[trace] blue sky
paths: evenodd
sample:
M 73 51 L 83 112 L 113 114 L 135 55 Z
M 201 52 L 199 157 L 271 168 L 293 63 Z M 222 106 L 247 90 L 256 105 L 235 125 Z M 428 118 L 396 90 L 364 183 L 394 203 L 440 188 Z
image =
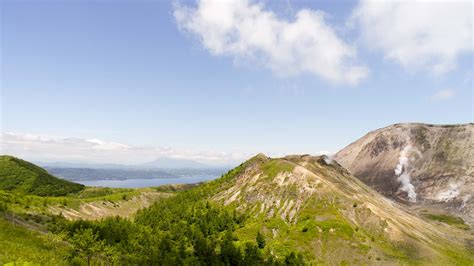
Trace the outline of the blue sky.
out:
M 371 11 L 370 3 L 346 1 L 258 1 L 242 2 L 229 10 L 244 20 L 233 20 L 230 30 L 223 33 L 219 25 L 214 25 L 213 15 L 200 16 L 206 4 L 212 6 L 213 2 L 123 1 L 6 1 L 1 2 L 1 68 L 3 152 L 38 160 L 88 160 L 104 162 L 134 163 L 161 156 L 189 158 L 217 164 L 240 160 L 253 153 L 262 152 L 271 154 L 334 152 L 372 130 L 398 122 L 451 123 L 473 122 L 473 81 L 472 14 L 460 14 L 453 8 L 440 7 L 441 13 L 428 13 L 413 34 L 406 34 L 404 22 L 385 21 Z M 309 41 L 267 41 L 265 36 L 279 36 L 291 27 L 300 30 Z M 270 13 L 269 25 L 280 25 L 272 28 L 255 27 L 256 35 L 250 35 L 240 23 L 258 21 Z M 112 150 L 118 147 L 127 147 L 121 158 L 113 152 L 104 154 L 96 150 Z M 422 27 L 434 18 L 446 22 L 446 26 Z M 343 60 L 336 64 L 322 65 L 320 58 L 333 53 L 330 62 Z M 413 14 L 406 14 L 404 7 L 390 6 L 408 18 L 418 17 Z M 362 69 L 360 77 L 352 79 L 348 73 L 354 69 Z M 298 55 L 299 51 L 315 51 L 314 58 Z M 307 10 L 307 20 L 298 20 L 298 12 Z M 421 34 L 427 37 L 416 47 L 420 40 L 409 40 Z M 278 56 L 289 49 L 289 57 L 281 61 Z M 327 35 L 335 38 L 335 43 L 319 39 Z M 367 17 L 379 22 L 380 29 L 374 27 Z M 80 143 L 100 143 L 107 146 L 86 146 Z M 333 44 L 342 44 L 340 55 Z M 458 19 L 462 29 L 452 20 L 453 16 Z M 253 41 L 262 37 L 263 44 Z M 467 38 L 456 37 L 467 32 Z

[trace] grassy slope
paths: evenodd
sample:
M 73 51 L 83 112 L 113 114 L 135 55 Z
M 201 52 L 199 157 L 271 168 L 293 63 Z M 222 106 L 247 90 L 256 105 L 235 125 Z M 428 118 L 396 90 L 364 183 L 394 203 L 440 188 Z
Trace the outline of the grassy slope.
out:
M 58 240 L 54 236 L 46 235 L 25 228 L 17 225 L 16 226 L 0 217 L 0 265 L 2 265 L 10 262 L 23 263 L 27 262 L 44 265 L 60 265 L 64 264 L 64 257 L 66 253 L 67 247 L 64 243 Z
M 78 210 L 84 204 L 113 205 L 112 210 L 123 211 L 120 207 L 126 204 L 129 212 L 136 212 L 140 206 L 135 206 L 129 203 L 146 194 L 149 200 L 158 200 L 163 195 L 167 196 L 194 186 L 178 185 L 170 185 L 157 188 L 129 189 L 87 187 L 53 177 L 43 169 L 25 161 L 9 156 L 0 156 L 0 265 L 6 264 L 10 262 L 31 264 L 56 265 L 65 264 L 64 256 L 67 252 L 67 244 L 58 240 L 58 236 L 42 233 L 47 230 L 45 223 L 51 223 L 52 207 L 71 210 Z M 12 224 L 12 217 L 15 217 L 16 225 Z
M 0 211 L 3 210 L 25 217 L 37 215 L 48 216 L 54 214 L 58 215 L 62 212 L 66 219 L 99 219 L 108 216 L 112 216 L 116 215 L 126 217 L 132 217 L 136 211 L 151 204 L 156 201 L 162 198 L 171 196 L 175 191 L 167 189 L 159 188 L 122 189 L 118 188 L 107 188 L 87 187 L 79 193 L 56 197 L 52 196 L 45 197 L 33 195 L 27 195 L 10 191 L 0 190 Z M 92 208 L 98 210 L 97 215 L 86 211 Z M 93 206 L 85 209 L 84 206 Z
M 51 175 L 45 170 L 35 165 L 20 159 L 10 156 L 0 156 L 0 189 L 21 193 L 42 196 L 61 196 L 81 191 L 84 187 L 83 185 L 60 179 Z
M 267 161 L 260 156 L 249 161 L 235 174 L 237 178 L 228 180 L 215 190 L 218 194 L 213 198 L 220 202 L 228 203 L 228 207 L 240 209 L 249 216 L 245 226 L 236 231 L 240 242 L 254 241 L 258 230 L 265 235 L 267 243 L 265 250 L 279 256 L 283 256 L 294 250 L 301 252 L 312 263 L 337 263 L 362 264 L 385 263 L 420 264 L 444 263 L 462 265 L 468 265 L 473 262 L 471 253 L 460 244 L 449 241 L 423 228 L 417 228 L 428 234 L 426 239 L 421 239 L 416 233 L 410 232 L 410 226 L 429 226 L 425 224 L 416 225 L 420 220 L 407 214 L 406 219 L 414 219 L 400 228 L 401 237 L 394 239 L 393 235 L 389 235 L 385 230 L 391 230 L 386 217 L 380 217 L 365 205 L 366 201 L 360 200 L 359 195 L 367 192 L 370 199 L 373 193 L 360 182 L 343 174 L 337 174 L 339 170 L 326 167 L 318 163 L 307 164 L 307 168 L 331 183 L 314 183 L 315 193 L 303 199 L 301 186 L 312 186 L 306 183 L 307 177 L 300 179 L 295 175 L 291 174 L 275 182 L 275 178 L 280 174 L 291 173 L 296 165 L 291 166 L 291 160 L 272 159 Z M 388 221 L 392 225 L 400 222 L 405 223 L 404 218 L 393 217 L 394 221 Z M 336 187 L 353 187 L 346 191 L 339 191 Z M 234 195 L 238 195 L 232 203 L 227 202 Z M 288 183 L 281 188 L 276 184 L 281 182 Z M 297 202 L 302 199 L 301 204 L 297 209 Z M 257 178 L 251 177 L 255 174 L 259 174 Z
M 435 214 L 427 213 L 422 215 L 426 217 L 426 218 L 443 223 L 465 230 L 469 230 L 470 228 L 464 221 L 462 218 L 444 214 Z
M 0 190 L 0 266 L 9 262 L 22 263 L 30 263 L 33 265 L 66 265 L 65 255 L 67 254 L 67 244 L 60 241 L 60 237 L 56 235 L 42 233 L 41 231 L 46 231 L 46 227 L 45 223 L 51 223 L 51 206 L 61 206 L 61 208 L 74 209 L 78 209 L 81 204 L 100 202 L 114 203 L 117 206 L 132 199 L 144 192 L 155 191 L 160 194 L 170 194 L 181 189 L 174 187 L 166 188 L 129 189 L 103 188 L 87 188 L 78 193 L 72 195 L 57 197 L 50 196 L 44 197 Z M 12 216 L 15 215 L 16 225 L 12 224 Z M 138 209 L 133 209 L 134 213 Z
M 96 220 L 111 216 L 118 216 L 126 218 L 132 218 L 138 210 L 145 208 L 162 199 L 173 195 L 173 193 L 157 191 L 155 188 L 141 188 L 131 190 L 117 191 L 116 193 L 98 197 L 92 197 L 82 198 L 83 195 L 79 195 L 80 198 L 67 197 L 62 204 L 51 206 L 48 210 L 55 214 L 62 214 L 66 219 L 73 220 L 83 219 L 88 220 Z M 101 190 L 106 188 L 86 188 L 85 192 L 92 189 L 97 190 Z

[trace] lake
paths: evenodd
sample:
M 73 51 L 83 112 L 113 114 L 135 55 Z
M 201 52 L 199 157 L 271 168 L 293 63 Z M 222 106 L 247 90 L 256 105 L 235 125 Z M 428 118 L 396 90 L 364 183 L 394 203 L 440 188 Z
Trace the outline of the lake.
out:
M 191 184 L 206 181 L 212 180 L 217 178 L 217 176 L 212 175 L 202 175 L 198 176 L 183 177 L 171 178 L 162 178 L 140 179 L 133 179 L 115 180 L 111 179 L 101 180 L 87 180 L 73 181 L 75 182 L 83 184 L 87 186 L 105 187 L 120 188 L 133 188 L 154 187 L 162 185 L 173 184 Z

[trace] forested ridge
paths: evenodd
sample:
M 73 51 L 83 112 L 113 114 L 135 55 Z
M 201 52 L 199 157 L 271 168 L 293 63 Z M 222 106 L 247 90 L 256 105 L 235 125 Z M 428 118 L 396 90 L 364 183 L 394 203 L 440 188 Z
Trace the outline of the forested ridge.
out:
M 140 211 L 131 219 L 116 217 L 110 217 L 96 221 L 79 220 L 73 221 L 65 219 L 62 215 L 52 215 L 47 212 L 48 202 L 64 201 L 64 205 L 75 195 L 60 198 L 44 197 L 4 191 L 1 198 L 0 211 L 4 232 L 0 232 L 0 242 L 8 244 L 8 250 L 0 252 L 0 263 L 12 261 L 45 264 L 53 261 L 57 264 L 78 265 L 299 265 L 304 263 L 302 256 L 295 253 L 291 253 L 278 257 L 265 250 L 265 237 L 259 232 L 251 239 L 239 239 L 235 233 L 237 229 L 244 227 L 249 217 L 233 208 L 212 201 L 209 197 L 221 189 L 244 168 L 243 164 L 214 181 L 180 191 L 168 190 L 175 195 L 162 199 L 150 207 Z M 132 193 L 127 191 L 101 189 L 98 193 L 106 193 L 100 196 L 112 199 L 113 193 Z M 11 242 L 12 235 L 17 239 L 15 244 Z M 41 254 L 51 254 L 43 259 Z M 42 232 L 48 232 L 48 236 L 42 236 Z M 168 191 L 166 187 L 156 189 Z M 27 253 L 20 251 L 29 249 Z
M 44 169 L 26 161 L 10 156 L 0 156 L 0 190 L 17 191 L 15 192 L 41 196 L 62 196 L 78 192 L 84 189 L 85 186 L 83 185 L 60 179 L 51 175 Z
M 229 172 L 220 179 L 180 193 L 173 197 L 165 199 L 138 213 L 133 221 L 117 217 L 109 218 L 99 221 L 81 221 L 70 222 L 58 217 L 49 229 L 59 234 L 65 234 L 70 241 L 72 247 L 67 259 L 71 262 L 80 264 L 102 263 L 146 265 L 296 265 L 303 264 L 303 258 L 293 252 L 282 258 L 278 258 L 268 253 L 263 252 L 265 241 L 261 234 L 257 234 L 254 241 L 239 241 L 234 232 L 237 228 L 245 226 L 246 216 L 236 211 L 210 201 L 206 197 L 227 179 L 232 177 L 242 168 L 238 168 Z
M 121 264 L 152 265 L 295 265 L 302 264 L 302 258 L 293 253 L 284 258 L 279 260 L 273 256 L 262 251 L 265 244 L 263 240 L 256 235 L 254 241 L 239 243 L 232 231 L 245 223 L 245 217 L 234 212 L 215 206 L 211 203 L 204 200 L 192 203 L 183 197 L 176 197 L 182 202 L 166 200 L 167 207 L 160 203 L 151 208 L 140 213 L 134 222 L 119 217 L 109 218 L 96 222 L 83 221 L 67 222 L 61 227 L 55 229 L 57 233 L 65 232 L 72 245 L 68 260 L 75 263 L 94 262 Z
M 435 261 L 441 264 L 472 265 L 472 253 L 458 239 L 463 240 L 467 229 L 447 225 L 445 217 L 435 216 L 445 225 L 439 225 L 413 216 L 389 204 L 380 196 L 363 185 L 339 165 L 326 163 L 326 157 L 296 156 L 273 159 L 259 154 L 214 181 L 191 186 L 167 186 L 143 189 L 119 189 L 86 187 L 79 192 L 61 196 L 41 196 L 29 194 L 25 190 L 0 191 L 0 266 L 9 262 L 45 265 L 271 265 L 294 265 L 331 263 L 364 265 L 389 263 L 432 265 Z M 83 206 L 94 207 L 99 213 L 101 205 L 106 205 L 118 212 L 120 204 L 131 203 L 144 193 L 157 193 L 162 195 L 144 208 L 137 208 L 127 216 L 112 216 L 98 220 L 87 220 L 79 212 Z M 395 241 L 389 233 L 400 232 Z M 78 217 L 67 216 L 61 211 L 67 211 Z M 436 232 L 450 233 L 449 238 Z

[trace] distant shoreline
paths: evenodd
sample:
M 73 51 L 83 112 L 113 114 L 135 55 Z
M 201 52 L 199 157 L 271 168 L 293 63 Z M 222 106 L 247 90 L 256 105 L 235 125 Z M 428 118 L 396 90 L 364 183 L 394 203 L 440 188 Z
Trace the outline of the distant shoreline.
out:
M 219 177 L 229 170 L 226 168 L 200 169 L 143 169 L 103 169 L 81 168 L 46 167 L 45 169 L 51 174 L 66 180 L 77 182 L 82 181 L 117 180 L 125 181 L 123 180 L 129 180 L 162 179 L 169 179 L 192 178 L 204 176 Z

